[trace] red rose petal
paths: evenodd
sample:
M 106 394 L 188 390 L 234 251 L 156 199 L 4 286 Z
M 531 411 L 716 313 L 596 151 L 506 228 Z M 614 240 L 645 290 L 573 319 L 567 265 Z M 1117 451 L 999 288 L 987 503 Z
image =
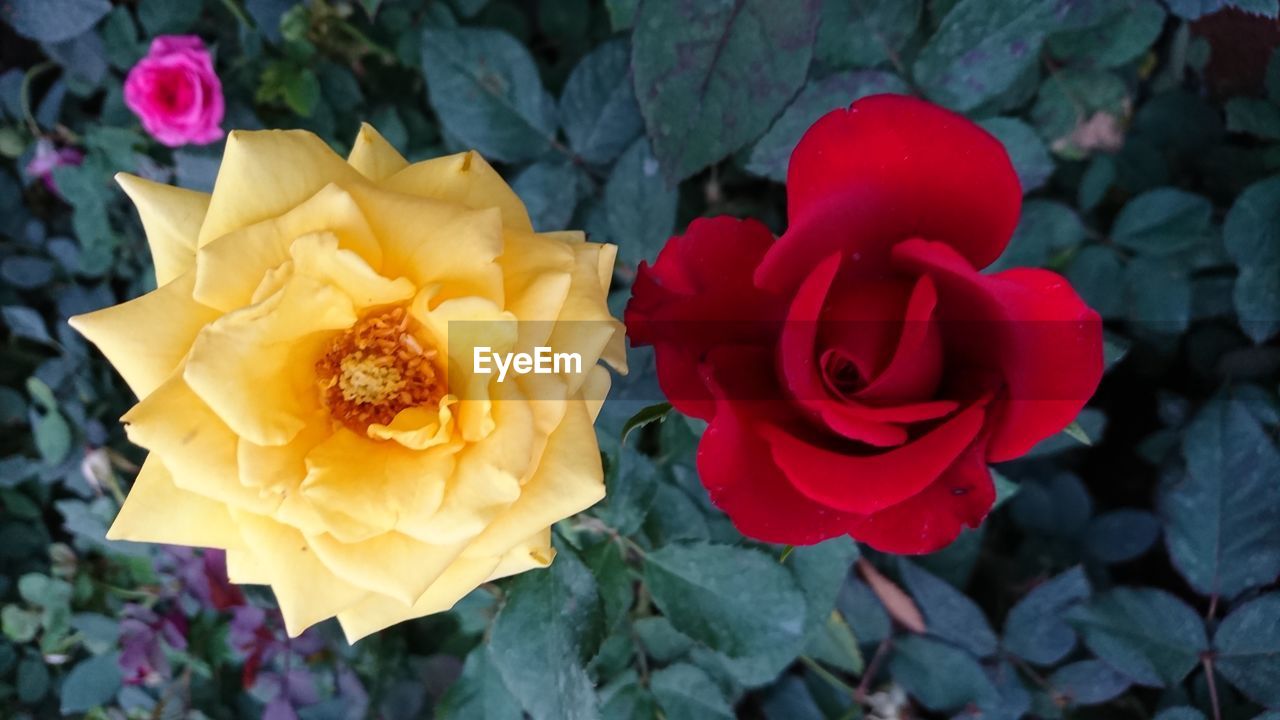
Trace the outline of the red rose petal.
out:
M 984 403 L 975 403 L 927 433 L 907 444 L 877 454 L 855 455 L 817 446 L 797 437 L 774 425 L 763 426 L 760 431 L 769 444 L 775 461 L 798 491 L 813 500 L 839 510 L 865 515 L 880 511 L 915 495 L 941 476 L 979 433 L 984 419 Z
M 887 366 L 863 388 L 854 395 L 857 400 L 880 404 L 909 401 L 933 397 L 937 390 L 942 376 L 943 352 L 941 335 L 932 318 L 937 301 L 937 292 L 933 281 L 926 275 L 918 279 L 907 305 L 897 346 Z
M 899 244 L 893 253 L 897 266 L 932 275 L 938 286 L 941 324 L 950 363 L 968 362 L 1000 372 L 1006 389 L 991 406 L 992 430 L 987 451 L 990 463 L 1018 458 L 1039 441 L 1059 431 L 1073 420 L 1097 388 L 1102 374 L 1103 352 L 1101 318 L 1081 300 L 1065 279 L 1055 273 L 1037 269 L 1014 269 L 990 275 L 978 274 L 956 250 L 944 243 L 915 239 Z
M 772 344 L 785 303 L 753 286 L 752 270 L 774 240 L 771 232 L 760 222 L 724 216 L 694 220 L 683 235 L 670 238 L 652 267 L 642 262 L 632 289 L 632 296 L 624 315 L 632 345 L 655 345 L 658 376 L 663 389 L 673 406 L 687 415 L 707 419 L 712 415 L 711 397 L 698 370 L 708 349 L 731 344 Z
M 805 133 L 791 156 L 787 181 L 789 229 L 769 250 L 755 274 L 759 286 L 779 290 L 795 287 L 818 261 L 837 251 L 874 274 L 886 272 L 891 246 L 909 237 L 927 237 L 949 243 L 975 267 L 985 267 L 1002 253 L 1016 225 L 1021 202 L 1021 187 L 1005 150 L 998 140 L 962 116 L 921 100 L 897 95 L 877 95 L 858 100 L 847 110 L 836 110 L 820 119 Z
M 934 552 L 947 546 L 956 538 L 964 527 L 977 528 L 994 505 L 995 491 L 985 459 L 986 450 L 982 441 L 972 444 L 939 479 L 917 494 L 903 502 L 854 521 L 850 528 L 850 536 L 882 552 L 902 554 L 918 554 Z

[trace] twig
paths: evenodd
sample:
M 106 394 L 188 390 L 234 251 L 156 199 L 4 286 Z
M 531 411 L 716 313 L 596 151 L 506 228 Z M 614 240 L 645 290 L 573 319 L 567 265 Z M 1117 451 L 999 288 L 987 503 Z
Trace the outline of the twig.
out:
M 882 663 L 892 643 L 892 635 L 887 636 L 881 641 L 868 664 L 856 689 L 854 697 L 857 702 L 865 705 L 870 686 Z
M 1213 713 L 1213 720 L 1221 720 L 1221 711 L 1214 673 L 1212 655 L 1206 653 L 1201 658 L 1201 663 L 1204 668 L 1212 705 Z
M 845 682 L 822 666 L 819 662 L 807 655 L 799 655 L 799 661 L 828 683 L 837 689 L 847 694 L 852 698 L 856 700 L 859 690 L 851 685 Z

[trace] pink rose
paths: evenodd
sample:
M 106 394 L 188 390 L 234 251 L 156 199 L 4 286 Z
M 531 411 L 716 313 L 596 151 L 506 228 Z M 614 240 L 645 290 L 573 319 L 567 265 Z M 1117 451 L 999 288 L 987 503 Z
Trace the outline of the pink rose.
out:
M 58 148 L 50 139 L 40 138 L 37 143 L 35 152 L 25 169 L 28 177 L 40 180 L 48 190 L 60 196 L 61 193 L 53 177 L 53 172 L 57 167 L 79 165 L 83 160 L 83 153 L 75 148 L 68 147 Z
M 129 71 L 124 87 L 125 103 L 140 119 L 145 130 L 163 144 L 174 147 L 190 143 L 206 144 L 220 139 L 225 134 L 219 126 L 224 116 L 224 101 L 220 81 L 215 72 L 209 52 L 198 36 L 157 36 L 152 42 L 149 53 Z

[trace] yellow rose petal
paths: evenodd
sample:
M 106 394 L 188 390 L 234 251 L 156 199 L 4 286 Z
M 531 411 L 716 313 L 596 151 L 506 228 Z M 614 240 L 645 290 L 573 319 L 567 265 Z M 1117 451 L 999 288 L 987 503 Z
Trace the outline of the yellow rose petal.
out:
M 247 547 L 252 550 L 254 563 L 259 566 L 263 575 L 269 579 L 290 637 L 296 637 L 312 625 L 356 606 L 369 596 L 369 592 L 334 575 L 319 559 L 302 534 L 296 530 L 255 514 L 235 512 L 234 516 Z
M 408 163 L 377 130 L 367 123 L 363 123 L 348 157 L 348 163 L 367 178 L 375 182 L 383 180 L 407 167 Z
M 246 131 L 235 130 L 229 133 L 221 165 L 210 201 L 209 209 L 199 234 L 198 248 L 228 233 L 283 214 L 297 206 L 331 183 L 346 185 L 366 182 L 361 175 L 314 134 L 301 130 L 283 131 L 278 130 Z
M 360 542 L 344 543 L 326 535 L 309 538 L 309 542 L 322 562 L 337 575 L 352 584 L 399 600 L 406 609 L 414 604 L 455 560 L 461 553 L 465 543 L 443 546 L 429 545 L 399 533 L 386 533 Z
M 308 474 L 301 486 L 301 492 L 320 511 L 322 518 L 335 515 L 353 519 L 364 531 L 352 537 L 349 524 L 332 526 L 328 530 L 342 541 L 355 542 L 392 529 L 405 522 L 425 522 L 441 505 L 447 479 L 453 474 L 455 462 L 451 448 L 439 447 L 426 451 L 412 450 L 391 442 L 379 442 L 360 436 L 345 428 L 340 428 L 307 455 Z
M 371 595 L 341 612 L 337 616 L 348 642 L 352 643 L 372 633 L 406 620 L 448 610 L 492 574 L 499 563 L 499 558 L 477 558 L 469 559 L 459 557 L 412 606 L 406 607 L 398 601 L 382 595 Z
M 465 552 L 468 557 L 503 554 L 526 538 L 541 529 L 592 506 L 605 496 L 601 462 L 591 418 L 585 404 L 578 400 L 569 404 L 563 421 L 549 440 L 535 474 L 523 488 L 520 497 L 487 525 Z
M 531 232 L 533 228 L 523 202 L 494 169 L 476 152 L 470 151 L 415 163 L 382 181 L 380 185 L 389 190 L 447 202 L 474 209 L 497 208 L 501 213 L 503 226 L 511 229 Z
M 226 560 L 228 578 L 232 583 L 245 584 L 270 585 L 270 575 L 264 566 L 259 564 L 254 557 L 252 551 L 245 549 L 227 549 Z
M 157 285 L 161 286 L 194 268 L 198 234 L 208 209 L 210 198 L 208 194 L 158 183 L 125 173 L 120 173 L 114 178 L 134 203 L 146 234 L 154 265 Z
M 503 252 L 502 217 L 495 209 L 473 210 L 429 199 L 365 187 L 352 187 L 351 192 L 380 241 L 384 257 L 381 272 L 390 277 L 405 276 L 420 288 L 435 284 L 438 299 L 477 296 L 502 304 L 504 291 L 501 268 L 493 261 Z
M 193 300 L 194 272 L 188 272 L 172 282 L 133 300 L 90 313 L 69 318 L 70 325 L 98 347 L 121 375 L 139 398 L 144 398 L 173 373 L 187 353 L 201 328 L 216 319 L 220 313 Z
M 549 567 L 557 553 L 551 545 L 551 528 L 548 527 L 519 543 L 501 557 L 497 566 L 486 580 L 488 582 L 531 570 Z
M 150 450 L 164 463 L 177 487 L 234 507 L 265 514 L 273 511 L 280 500 L 243 485 L 237 477 L 237 437 L 187 386 L 179 371 L 121 418 L 131 441 Z
M 241 538 L 225 505 L 177 487 L 158 456 L 150 455 L 143 464 L 123 506 L 106 535 L 107 539 L 229 549 L 243 547 Z
M 288 442 L 300 431 L 320 402 L 315 385 L 314 365 L 326 336 L 322 331 L 341 330 L 355 323 L 357 316 L 350 298 L 332 285 L 301 275 L 295 275 L 282 290 L 261 302 L 225 315 L 205 328 L 193 344 L 184 375 L 191 388 L 237 434 L 258 445 L 280 445 Z
M 245 227 L 216 239 L 200 248 L 198 254 L 195 297 L 207 305 L 229 312 L 249 304 L 265 273 L 291 260 L 290 249 L 296 239 L 308 234 L 326 231 L 336 237 L 340 248 L 356 253 L 375 270 L 381 267 L 382 251 L 371 227 L 351 194 L 336 185 L 327 185 L 289 212 Z

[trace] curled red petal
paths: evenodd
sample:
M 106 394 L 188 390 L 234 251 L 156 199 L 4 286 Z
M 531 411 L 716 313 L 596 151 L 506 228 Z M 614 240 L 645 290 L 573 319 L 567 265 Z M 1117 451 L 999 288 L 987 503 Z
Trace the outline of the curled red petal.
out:
M 981 431 L 984 419 L 984 401 L 973 404 L 913 441 L 890 450 L 873 454 L 855 455 L 817 446 L 776 426 L 763 426 L 760 431 L 769 444 L 774 460 L 797 490 L 811 499 L 839 510 L 866 515 L 900 503 L 920 492 L 944 473 Z
M 1097 388 L 1103 369 L 1102 319 L 1088 307 L 1063 277 L 1047 270 L 1018 269 L 982 276 L 948 244 L 915 239 L 899 244 L 894 251 L 895 265 L 913 272 L 930 274 L 938 285 L 940 322 L 947 347 L 948 362 L 969 364 L 997 372 L 1005 388 L 992 404 L 987 461 L 999 462 L 1019 457 L 1040 441 L 1070 424 Z
M 1002 253 L 1016 225 L 1021 203 L 1021 187 L 1003 145 L 983 129 L 962 116 L 922 100 L 896 95 L 877 95 L 859 99 L 846 110 L 836 110 L 819 119 L 800 140 L 791 156 L 787 181 L 789 229 L 768 252 L 756 273 L 758 285 L 779 290 L 794 287 L 819 260 L 836 251 L 862 265 L 872 274 L 886 270 L 892 245 L 910 237 L 927 237 L 950 244 L 975 267 L 986 267 Z
M 670 238 L 652 266 L 641 263 L 624 316 L 633 346 L 654 345 L 659 381 L 671 404 L 685 414 L 709 420 L 712 413 L 711 397 L 698 371 L 706 353 L 713 348 L 737 344 L 772 344 L 785 303 L 754 286 L 751 273 L 775 238 L 763 223 L 723 216 L 693 220 L 683 235 Z
M 995 490 L 985 459 L 986 452 L 984 444 L 979 438 L 934 482 L 917 494 L 902 502 L 870 515 L 861 517 L 851 523 L 849 532 L 852 537 L 882 552 L 901 554 L 921 554 L 938 551 L 953 542 L 964 527 L 977 528 L 995 502 Z

